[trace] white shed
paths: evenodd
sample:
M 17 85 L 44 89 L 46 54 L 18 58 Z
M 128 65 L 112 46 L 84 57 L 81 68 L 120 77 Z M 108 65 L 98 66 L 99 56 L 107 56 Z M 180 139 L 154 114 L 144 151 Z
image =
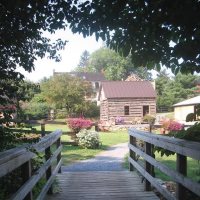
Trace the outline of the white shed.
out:
M 173 105 L 174 109 L 174 116 L 175 120 L 181 121 L 185 121 L 186 120 L 186 116 L 190 113 L 195 113 L 195 106 L 199 104 L 200 104 L 200 96 L 195 96 L 197 97 L 194 97 L 190 99 L 183 101 Z

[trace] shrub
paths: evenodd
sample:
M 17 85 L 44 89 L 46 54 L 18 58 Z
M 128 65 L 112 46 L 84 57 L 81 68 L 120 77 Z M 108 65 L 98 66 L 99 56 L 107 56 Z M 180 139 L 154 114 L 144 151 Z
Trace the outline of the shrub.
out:
M 156 119 L 154 116 L 150 115 L 146 115 L 143 117 L 143 121 L 149 123 L 150 124 L 154 124 L 155 123 L 155 119 Z
M 91 128 L 91 127 L 93 123 L 91 120 L 89 120 L 82 118 L 69 118 L 67 121 L 69 128 L 71 129 L 76 133 L 77 133 L 82 129 L 86 129 Z
M 171 131 L 175 131 L 182 130 L 184 127 L 184 125 L 178 122 L 174 121 L 170 121 L 170 123 L 168 127 L 168 130 Z
M 48 104 L 44 102 L 45 103 L 39 103 L 31 102 L 27 104 L 23 110 L 25 115 L 27 115 L 31 118 L 29 119 L 39 119 L 46 118 L 48 114 L 48 112 L 50 108 Z
M 84 116 L 87 118 L 99 118 L 100 114 L 100 107 L 95 104 L 97 103 L 93 102 L 87 102 L 86 105 L 86 111 L 84 112 Z
M 66 117 L 67 115 L 68 117 L 68 113 L 66 109 L 61 109 L 63 110 L 60 109 L 58 110 L 56 110 L 55 118 L 58 119 L 65 119 Z
M 176 130 L 172 130 L 167 134 L 165 136 L 173 137 L 181 139 L 189 140 L 197 142 L 200 142 L 200 133 L 199 135 L 200 129 L 200 123 L 197 123 L 195 124 L 186 130 L 182 129 Z M 154 150 L 155 151 L 161 152 L 161 156 L 165 155 L 167 156 L 172 155 L 176 154 L 175 153 L 168 150 L 164 149 L 160 147 L 155 147 Z M 179 124 L 176 128 L 180 128 Z M 182 127 L 184 126 L 181 123 Z M 174 126 L 173 127 L 174 129 Z
M 163 118 L 162 124 L 162 128 L 164 128 L 164 130 L 168 130 L 168 128 L 170 124 L 171 120 L 167 118 L 165 118 L 164 120 Z
M 193 113 L 189 113 L 186 117 L 186 122 L 195 121 L 195 114 Z
M 99 135 L 97 132 L 84 129 L 85 130 L 82 130 L 77 134 L 76 135 L 78 139 L 78 145 L 79 145 L 85 148 L 95 149 L 99 147 L 100 146 L 100 142 Z

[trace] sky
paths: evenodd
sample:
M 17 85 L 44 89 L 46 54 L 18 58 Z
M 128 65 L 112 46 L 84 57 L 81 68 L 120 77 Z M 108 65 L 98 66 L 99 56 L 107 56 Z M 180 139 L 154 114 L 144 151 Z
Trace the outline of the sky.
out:
M 42 78 L 47 77 L 49 77 L 53 75 L 53 69 L 57 72 L 67 72 L 71 71 L 78 65 L 80 58 L 80 57 L 84 50 L 86 50 L 90 52 L 90 54 L 96 50 L 103 46 L 103 41 L 101 40 L 97 42 L 94 35 L 90 37 L 85 38 L 84 39 L 82 35 L 77 34 L 73 34 L 69 29 L 64 30 L 66 31 L 61 30 L 56 32 L 54 35 L 46 34 L 44 36 L 48 36 L 53 40 L 60 38 L 68 41 L 66 45 L 64 50 L 59 52 L 62 58 L 61 62 L 56 62 L 52 60 L 46 58 L 40 59 L 39 57 L 35 63 L 35 69 L 36 70 L 31 73 L 26 72 L 22 69 L 19 69 L 20 72 L 25 75 L 25 78 L 34 82 L 39 82 Z
M 49 77 L 53 75 L 53 70 L 55 70 L 55 72 L 68 72 L 74 70 L 74 68 L 78 66 L 79 61 L 82 54 L 85 50 L 89 51 L 90 54 L 103 46 L 103 42 L 104 41 L 100 40 L 97 42 L 94 35 L 90 37 L 85 38 L 81 35 L 77 34 L 73 34 L 69 29 L 64 30 L 66 31 L 62 30 L 56 31 L 56 33 L 52 35 L 49 33 L 44 33 L 44 36 L 51 38 L 52 42 L 59 38 L 63 39 L 68 41 L 65 47 L 65 49 L 59 52 L 62 58 L 61 62 L 56 62 L 53 60 L 47 58 L 43 58 L 43 59 L 38 58 L 35 63 L 35 69 L 33 72 L 29 73 L 20 68 L 19 67 L 18 71 L 25 75 L 25 79 L 32 81 L 36 83 L 38 82 L 45 77 Z M 152 70 L 153 78 L 157 78 L 156 77 L 157 72 L 153 71 Z M 167 71 L 171 74 L 171 70 Z

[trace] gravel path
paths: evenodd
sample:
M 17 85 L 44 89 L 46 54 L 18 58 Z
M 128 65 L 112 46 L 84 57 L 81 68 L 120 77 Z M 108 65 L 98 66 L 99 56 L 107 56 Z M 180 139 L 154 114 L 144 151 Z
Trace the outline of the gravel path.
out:
M 111 147 L 107 150 L 100 153 L 96 156 L 94 158 L 78 162 L 67 166 L 63 166 L 62 168 L 62 172 L 73 171 L 121 171 L 125 170 L 122 165 L 123 161 L 124 161 L 124 157 L 128 152 L 128 144 L 126 143 L 122 143 L 124 144 L 119 144 Z

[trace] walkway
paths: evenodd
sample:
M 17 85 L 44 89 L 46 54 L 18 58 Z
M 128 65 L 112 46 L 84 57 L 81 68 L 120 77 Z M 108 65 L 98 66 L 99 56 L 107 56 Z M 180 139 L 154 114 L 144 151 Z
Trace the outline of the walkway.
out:
M 134 173 L 127 171 L 115 171 L 111 172 L 105 171 L 96 172 L 67 172 L 58 175 L 59 188 L 61 188 L 61 191 L 59 193 L 47 196 L 46 200 L 158 200 L 158 197 L 152 192 L 144 192 L 144 187 L 142 183 L 140 178 Z
M 128 144 L 126 143 L 122 143 L 124 144 L 119 144 L 111 147 L 107 150 L 102 152 L 99 154 L 94 158 L 82 161 L 72 164 L 68 166 L 63 166 L 62 169 L 63 172 L 70 171 L 121 171 L 125 170 L 122 165 L 124 161 L 124 157 L 128 152 Z
M 141 182 L 141 178 L 134 172 L 130 172 L 124 169 L 122 165 L 124 160 L 124 156 L 128 153 L 128 149 L 127 142 L 123 144 L 118 144 L 99 154 L 95 158 L 81 161 L 71 165 L 62 167 L 62 174 L 57 175 L 58 185 L 59 189 L 60 189 L 59 193 L 47 196 L 45 200 L 159 200 L 153 192 L 144 192 L 144 186 Z

